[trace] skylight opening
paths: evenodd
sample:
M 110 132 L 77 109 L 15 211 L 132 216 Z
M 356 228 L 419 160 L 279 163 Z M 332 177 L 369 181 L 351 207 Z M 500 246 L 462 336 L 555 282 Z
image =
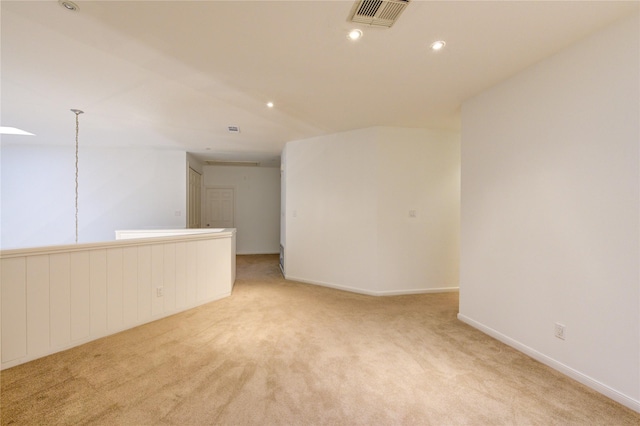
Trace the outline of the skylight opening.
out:
M 0 134 L 15 135 L 27 135 L 34 136 L 34 134 L 21 129 L 20 129 L 13 127 L 8 127 L 0 126 Z

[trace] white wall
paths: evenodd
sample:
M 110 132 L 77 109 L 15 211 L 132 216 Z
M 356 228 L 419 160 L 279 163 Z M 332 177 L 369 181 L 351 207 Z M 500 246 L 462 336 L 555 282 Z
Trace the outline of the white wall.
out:
M 186 191 L 185 153 L 177 151 L 125 148 L 93 147 L 81 147 L 79 163 L 79 243 L 114 240 L 116 229 L 145 228 L 184 228 L 186 217 L 185 205 Z M 3 143 L 1 161 L 2 219 L 1 245 L 3 249 L 65 244 L 75 242 L 75 146 L 24 145 Z
M 377 275 L 381 290 L 392 288 L 389 283 L 402 283 L 402 288 L 416 290 L 458 287 L 459 279 L 460 161 L 460 138 L 458 133 L 437 132 L 415 129 L 381 128 L 378 134 L 378 234 Z M 415 217 L 410 217 L 410 211 L 415 211 Z
M 640 412 L 640 341 L 639 228 L 640 55 L 638 15 L 596 34 L 470 100 L 463 104 L 460 318 Z M 554 323 L 566 325 L 566 341 L 554 337 Z
M 454 134 L 415 129 L 383 128 L 369 128 L 288 143 L 285 148 L 284 159 L 286 203 L 285 216 L 285 268 L 287 278 L 370 294 L 397 294 L 454 289 L 457 285 L 457 250 L 459 195 L 459 138 Z M 416 218 L 409 217 L 409 210 L 416 210 Z
M 203 197 L 206 193 L 206 187 L 226 186 L 235 188 L 235 212 L 234 225 L 237 230 L 237 254 L 271 254 L 279 253 L 280 220 L 280 168 L 220 166 L 204 166 L 203 182 L 204 180 Z M 205 219 L 205 213 L 203 209 L 203 224 Z
M 365 129 L 287 143 L 285 147 L 286 211 L 285 269 L 287 278 L 342 288 L 355 291 L 378 290 L 375 263 L 377 251 L 377 158 L 376 129 Z

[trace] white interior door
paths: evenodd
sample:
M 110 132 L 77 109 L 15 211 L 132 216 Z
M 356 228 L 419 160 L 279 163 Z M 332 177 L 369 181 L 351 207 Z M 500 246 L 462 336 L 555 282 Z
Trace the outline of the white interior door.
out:
M 206 194 L 205 215 L 206 217 L 205 226 L 213 228 L 234 228 L 234 188 L 206 188 Z

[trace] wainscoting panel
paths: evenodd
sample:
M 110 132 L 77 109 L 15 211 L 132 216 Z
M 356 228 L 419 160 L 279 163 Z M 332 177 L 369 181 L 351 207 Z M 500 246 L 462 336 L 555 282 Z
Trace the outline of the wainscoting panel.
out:
M 186 298 L 187 268 L 186 247 L 185 242 L 175 243 L 175 257 L 176 261 L 175 278 L 175 300 L 176 310 L 182 310 L 187 305 Z
M 196 252 L 197 265 L 196 270 L 196 299 L 205 298 L 207 295 L 206 276 L 206 272 L 207 264 L 209 264 L 204 257 L 206 252 L 205 241 L 198 241 L 195 248 Z
M 99 244 L 47 247 L 39 249 L 9 250 L 0 252 L 1 288 L 1 368 L 7 368 L 117 332 L 214 300 L 230 295 L 235 277 L 235 230 L 208 234 L 178 235 L 148 239 L 130 239 Z
M 90 321 L 90 335 L 95 336 L 106 335 L 107 326 L 107 250 L 103 249 L 89 251 L 90 265 L 90 308 L 91 312 Z
M 71 297 L 70 302 L 70 311 L 71 342 L 88 338 L 90 334 L 91 313 L 90 309 L 91 305 L 90 266 L 90 256 L 89 252 L 74 252 L 70 254 L 70 293 Z
M 176 260 L 175 243 L 164 244 L 164 262 L 163 266 L 164 270 L 163 273 L 164 281 L 163 302 L 164 304 L 163 311 L 172 311 L 176 309 L 175 299 L 176 269 Z
M 71 297 L 70 286 L 70 253 L 50 254 L 50 310 L 51 346 L 54 348 L 66 347 L 71 341 L 70 332 L 70 326 L 71 322 L 70 313 L 70 301 Z M 27 311 L 31 310 L 27 302 Z
M 43 255 L 26 258 L 27 265 L 26 272 L 26 281 L 28 284 L 26 288 L 26 300 L 30 309 L 27 310 L 27 322 L 26 326 L 29 331 L 27 335 L 27 352 L 36 355 L 46 354 L 50 346 L 50 309 L 49 256 Z
M 123 248 L 107 249 L 107 331 L 115 331 L 123 328 Z
M 196 300 L 197 277 L 198 275 L 197 267 L 199 260 L 197 257 L 197 242 L 188 242 L 186 245 L 186 251 L 187 255 L 186 259 L 187 263 L 186 296 L 187 298 L 187 306 L 194 304 Z
M 27 328 L 26 289 L 26 258 L 18 258 L 16 259 L 8 259 L 2 262 L 1 271 L 1 283 L 0 281 L 2 295 L 1 300 L 2 318 L 1 322 L 2 340 L 2 350 L 1 355 L 3 360 L 11 361 L 26 356 L 27 352 L 27 336 L 26 332 Z
M 150 320 L 152 316 L 151 312 L 152 300 L 152 277 L 151 270 L 152 266 L 151 259 L 151 246 L 138 246 L 138 289 L 138 319 L 142 322 L 146 322 Z
M 138 253 L 139 247 L 128 247 L 123 249 L 123 321 L 125 326 L 137 323 L 138 319 L 138 297 L 139 293 L 138 286 Z
M 164 261 L 164 247 L 161 245 L 155 245 L 151 247 L 151 277 L 152 293 L 151 297 L 152 303 L 152 318 L 163 312 L 164 306 L 163 301 L 164 297 L 158 297 L 156 293 L 159 289 L 163 289 L 164 285 L 164 271 L 163 267 Z

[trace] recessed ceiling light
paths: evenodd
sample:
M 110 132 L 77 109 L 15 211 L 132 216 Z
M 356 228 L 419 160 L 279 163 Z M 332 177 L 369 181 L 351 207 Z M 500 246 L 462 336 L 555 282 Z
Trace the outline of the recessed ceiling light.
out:
M 431 44 L 431 49 L 434 51 L 438 51 L 444 48 L 446 44 L 444 41 L 440 40 L 439 41 L 435 41 L 435 42 Z
M 359 29 L 354 29 L 349 32 L 348 37 L 350 40 L 355 41 L 361 38 L 363 34 L 363 32 Z
M 67 0 L 59 0 L 58 2 L 61 6 L 70 11 L 76 11 L 79 9 L 77 5 L 71 1 Z
M 273 102 L 269 102 L 266 104 L 268 108 L 272 108 L 274 107 L 274 103 Z
M 33 135 L 35 134 L 13 127 L 8 127 L 0 126 L 0 134 L 22 135 Z

